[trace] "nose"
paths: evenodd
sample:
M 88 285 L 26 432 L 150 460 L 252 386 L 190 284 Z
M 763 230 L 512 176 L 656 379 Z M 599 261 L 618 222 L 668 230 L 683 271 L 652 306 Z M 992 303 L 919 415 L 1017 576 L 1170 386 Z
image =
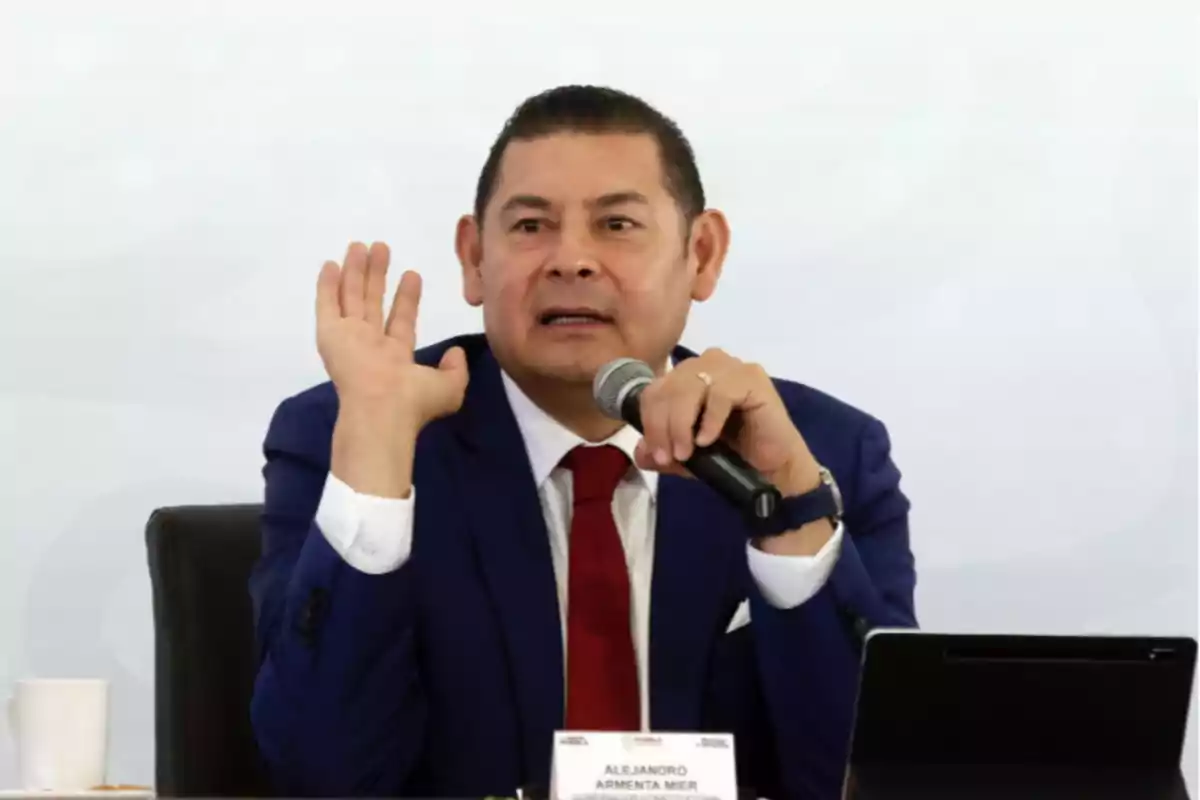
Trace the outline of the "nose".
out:
M 560 280 L 586 280 L 596 277 L 600 272 L 598 264 L 590 258 L 580 258 L 567 262 L 556 260 L 551 262 L 547 270 L 548 278 Z
M 599 261 L 595 254 L 590 235 L 584 230 L 576 230 L 574 226 L 563 225 L 556 247 L 548 260 L 546 267 L 547 277 L 556 280 L 586 280 L 596 278 L 601 273 Z

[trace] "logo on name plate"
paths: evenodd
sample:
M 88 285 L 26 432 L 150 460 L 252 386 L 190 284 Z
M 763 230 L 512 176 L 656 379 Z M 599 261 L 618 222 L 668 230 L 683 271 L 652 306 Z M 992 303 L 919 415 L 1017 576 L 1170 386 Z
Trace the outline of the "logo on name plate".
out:
M 660 736 L 641 734 L 631 734 L 623 737 L 623 743 L 626 750 L 631 750 L 637 748 L 662 746 L 663 740 Z
M 701 737 L 696 746 L 703 748 L 707 748 L 728 749 L 729 745 L 727 740 L 721 738 L 709 737 Z
M 586 737 L 579 735 L 567 735 L 569 736 L 564 736 L 559 739 L 559 744 L 566 745 L 580 745 L 587 746 L 588 744 Z

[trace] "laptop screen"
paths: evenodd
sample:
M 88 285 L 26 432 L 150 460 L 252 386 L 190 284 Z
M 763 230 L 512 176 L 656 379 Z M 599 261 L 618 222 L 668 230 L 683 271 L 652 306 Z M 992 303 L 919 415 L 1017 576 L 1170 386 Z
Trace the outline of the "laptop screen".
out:
M 867 639 L 850 760 L 853 765 L 892 764 L 1000 764 L 1065 767 L 1179 768 L 1196 658 L 1196 641 L 1188 638 L 939 634 L 909 631 L 875 631 Z

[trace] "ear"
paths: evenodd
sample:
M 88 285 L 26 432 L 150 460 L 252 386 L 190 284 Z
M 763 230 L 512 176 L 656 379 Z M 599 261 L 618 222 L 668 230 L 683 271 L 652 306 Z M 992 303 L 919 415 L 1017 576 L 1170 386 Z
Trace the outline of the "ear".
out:
M 699 302 L 707 300 L 716 289 L 730 241 L 730 229 L 724 214 L 718 210 L 710 209 L 699 214 L 692 223 L 688 244 L 689 266 L 693 275 L 692 299 Z
M 483 304 L 483 288 L 480 270 L 482 259 L 482 250 L 481 231 L 473 215 L 463 215 L 456 226 L 455 248 L 462 269 L 464 298 L 469 305 L 477 307 Z

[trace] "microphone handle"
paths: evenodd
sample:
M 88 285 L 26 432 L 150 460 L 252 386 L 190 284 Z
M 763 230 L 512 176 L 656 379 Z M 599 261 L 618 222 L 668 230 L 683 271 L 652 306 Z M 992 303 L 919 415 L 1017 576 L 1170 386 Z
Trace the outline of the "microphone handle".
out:
M 764 521 L 771 517 L 782 498 L 780 491 L 749 464 L 725 442 L 719 440 L 706 447 L 696 448 L 692 456 L 682 464 L 697 478 L 719 492 L 731 503 L 742 510 L 751 520 Z
M 752 523 L 764 521 L 772 516 L 782 499 L 781 492 L 726 443 L 719 439 L 710 445 L 695 448 L 692 455 L 683 464 L 695 477 L 721 494 L 725 499 L 743 512 Z M 637 386 L 628 393 L 621 404 L 622 418 L 641 433 L 642 427 L 640 416 L 640 394 L 644 386 Z

